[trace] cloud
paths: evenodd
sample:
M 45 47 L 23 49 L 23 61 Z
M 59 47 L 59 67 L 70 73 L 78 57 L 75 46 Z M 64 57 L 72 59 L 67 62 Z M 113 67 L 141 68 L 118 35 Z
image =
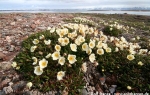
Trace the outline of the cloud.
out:
M 0 9 L 23 9 L 40 8 L 55 9 L 76 8 L 88 8 L 105 7 L 129 7 L 136 6 L 140 7 L 141 5 L 141 7 L 145 6 L 149 7 L 150 1 L 150 0 L 110 0 L 112 1 L 108 0 L 0 0 Z

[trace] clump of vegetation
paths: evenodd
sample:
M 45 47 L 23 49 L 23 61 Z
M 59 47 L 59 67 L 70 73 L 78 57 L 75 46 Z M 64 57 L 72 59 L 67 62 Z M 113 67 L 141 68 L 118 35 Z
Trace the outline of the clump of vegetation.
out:
M 104 34 L 117 37 L 122 34 L 122 31 L 121 30 L 116 28 L 116 27 L 109 26 L 105 26 L 103 29 Z
M 76 17 L 72 19 L 66 19 L 65 21 L 73 23 L 84 24 L 90 26 L 96 27 L 98 24 L 91 20 L 84 18 L 78 17 Z
M 56 28 L 52 28 L 49 30 L 32 35 L 22 43 L 22 51 L 16 56 L 12 65 L 19 72 L 23 75 L 26 80 L 33 83 L 32 89 L 38 89 L 44 92 L 51 90 L 55 90 L 68 91 L 70 95 L 79 94 L 79 89 L 82 89 L 85 84 L 84 79 L 83 81 L 83 76 L 87 69 L 86 62 L 90 60 L 91 64 L 97 63 L 97 70 L 101 73 L 106 76 L 111 75 L 116 78 L 115 84 L 117 84 L 117 90 L 136 92 L 149 91 L 150 87 L 150 82 L 148 81 L 150 74 L 150 52 L 146 49 L 141 49 L 138 43 L 133 43 L 129 42 L 123 37 L 118 38 L 113 36 L 117 36 L 121 33 L 115 31 L 121 31 L 113 26 L 113 28 L 109 26 L 103 30 L 108 30 L 103 32 L 99 32 L 95 28 L 80 24 L 74 24 L 68 23 L 70 24 L 65 24 L 60 26 Z M 112 36 L 106 36 L 105 33 L 107 33 Z M 110 27 L 112 29 L 110 32 Z

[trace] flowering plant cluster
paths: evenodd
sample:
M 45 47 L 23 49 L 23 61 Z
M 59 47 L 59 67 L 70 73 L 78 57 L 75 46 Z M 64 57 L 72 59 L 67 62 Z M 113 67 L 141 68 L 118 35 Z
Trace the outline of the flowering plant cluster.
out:
M 91 26 L 95 26 L 99 25 L 92 20 L 90 20 L 86 18 L 78 17 L 74 17 L 76 18 L 71 19 L 71 22 L 77 23 L 82 24 L 80 23 L 85 24 Z
M 74 24 L 68 23 L 70 24 L 65 24 L 60 26 L 60 27 L 48 29 L 47 31 L 38 33 L 30 36 L 29 38 L 24 41 L 22 47 L 22 51 L 18 54 L 14 60 L 15 64 L 16 65 L 12 64 L 14 68 L 17 66 L 21 67 L 18 70 L 27 80 L 33 82 L 33 88 L 37 88 L 45 92 L 51 90 L 62 90 L 60 91 L 66 90 L 70 93 L 78 93 L 78 89 L 82 89 L 85 84 L 83 78 L 83 74 L 87 71 L 87 67 L 86 62 L 90 60 L 91 64 L 98 63 L 94 66 L 97 66 L 97 70 L 105 75 L 107 72 L 117 74 L 115 76 L 117 81 L 123 81 L 122 78 L 124 78 L 124 74 L 120 74 L 123 70 L 127 73 L 133 71 L 129 69 L 131 64 L 136 73 L 142 72 L 142 69 L 147 69 L 143 71 L 147 71 L 150 70 L 148 67 L 150 66 L 147 56 L 149 56 L 150 52 L 146 49 L 141 49 L 138 43 L 132 43 L 128 42 L 124 37 L 119 38 L 112 36 L 107 36 L 101 31 L 96 30 L 95 28 L 80 24 Z M 131 85 L 130 82 L 125 84 L 121 82 L 116 82 L 123 87 L 131 86 L 134 91 L 135 84 Z M 137 80 L 139 83 L 144 82 L 148 82 L 147 78 L 141 73 L 139 81 Z M 123 66 L 129 66 L 129 68 L 125 70 L 124 69 Z M 140 70 L 139 72 L 134 65 L 136 64 Z M 126 78 L 131 78 L 127 74 Z M 148 76 L 150 76 L 150 73 L 147 72 Z M 132 78 L 135 79 L 135 77 Z

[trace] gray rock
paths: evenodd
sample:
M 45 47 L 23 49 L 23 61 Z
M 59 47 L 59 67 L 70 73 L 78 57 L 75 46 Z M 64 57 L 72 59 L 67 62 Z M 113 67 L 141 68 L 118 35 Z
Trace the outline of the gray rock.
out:
M 0 91 L 0 95 L 6 95 L 4 91 L 2 91 L 4 90 Z
M 9 60 L 8 62 L 4 61 L 5 62 L 0 63 L 0 68 L 3 70 L 7 70 L 11 68 L 11 62 Z
M 14 45 L 11 45 L 9 49 L 10 52 L 13 52 L 15 47 Z
M 21 81 L 18 83 L 13 85 L 12 87 L 14 91 L 16 91 L 23 90 L 26 86 L 26 82 L 22 81 Z
M 3 90 L 5 93 L 6 94 L 12 93 L 13 92 L 13 88 L 12 90 L 11 86 L 7 86 L 9 87 L 4 87 Z
M 109 89 L 110 93 L 114 93 L 115 92 L 115 88 L 111 87 Z
M 81 91 L 82 95 L 88 95 L 88 93 L 86 89 L 82 89 Z

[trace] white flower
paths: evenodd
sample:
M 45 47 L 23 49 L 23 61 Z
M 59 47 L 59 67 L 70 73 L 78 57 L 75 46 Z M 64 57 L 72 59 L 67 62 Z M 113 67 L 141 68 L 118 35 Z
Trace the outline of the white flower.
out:
M 45 38 L 44 35 L 42 35 L 38 38 L 40 39 L 41 39 L 41 40 Z
M 81 68 L 83 72 L 86 72 L 87 70 L 87 63 L 85 61 L 82 65 L 82 68 Z
M 31 46 L 30 51 L 33 52 L 34 52 L 37 47 L 38 46 Z
M 51 28 L 52 27 L 47 27 L 47 30 L 50 30 Z
M 51 28 L 50 30 L 50 34 L 51 33 L 55 32 L 55 28 Z
M 111 48 L 109 47 L 108 47 L 105 49 L 107 53 L 110 53 L 111 52 Z
M 51 40 L 44 40 L 45 45 L 50 45 L 51 44 Z
M 56 43 L 55 48 L 56 51 L 60 51 L 61 50 L 61 46 L 57 44 Z
M 70 55 L 69 53 L 68 58 L 68 60 L 70 64 L 72 64 L 76 62 L 77 60 L 76 59 L 76 55 Z
M 39 42 L 39 40 L 38 39 L 34 39 L 33 42 L 34 44 L 38 44 Z
M 60 57 L 58 62 L 60 65 L 64 65 L 65 61 L 65 58 L 64 57 Z
M 65 71 L 59 71 L 57 74 L 57 80 L 62 80 L 65 75 Z
M 93 63 L 95 60 L 95 54 L 93 53 L 89 56 L 89 60 Z
M 43 69 L 40 68 L 40 66 L 33 67 L 36 69 L 34 69 L 34 73 L 37 75 L 41 75 L 43 73 Z
M 49 53 L 49 54 L 44 57 L 46 58 L 50 58 L 51 57 L 51 53 Z
M 32 82 L 28 82 L 26 85 L 28 89 L 29 87 L 29 90 L 32 86 L 33 85 Z
M 92 53 L 92 49 L 90 48 L 89 47 L 86 51 L 87 54 L 91 54 Z
M 63 46 L 65 46 L 64 39 L 65 38 L 58 38 L 58 42 Z
M 16 70 L 19 70 L 20 68 L 20 66 L 18 66 L 17 65 Z
M 119 48 L 117 46 L 115 49 L 115 52 L 118 52 L 119 50 Z
M 95 46 L 95 39 L 94 41 L 90 41 L 89 46 L 92 50 Z
M 131 86 L 127 86 L 127 89 L 130 90 L 133 88 Z
M 32 57 L 33 60 L 33 62 L 34 60 L 33 65 L 37 64 L 38 59 L 36 57 Z
M 95 46 L 98 48 L 102 48 L 103 44 L 102 41 L 99 41 L 97 45 Z
M 104 50 L 102 49 L 97 49 L 97 54 L 102 55 L 104 54 Z
M 72 51 L 76 52 L 77 50 L 77 45 L 75 44 L 70 44 L 70 47 Z
M 92 28 L 93 27 L 89 28 L 89 34 L 90 34 L 94 33 L 94 29 Z
M 141 66 L 144 65 L 143 62 L 139 61 L 138 64 L 139 65 Z
M 42 70 L 44 68 L 47 67 L 48 61 L 47 60 L 43 58 L 43 59 L 39 61 L 39 65 Z
M 130 54 L 131 55 L 127 55 L 127 59 L 131 61 L 131 60 L 135 59 L 134 55 Z
M 143 55 L 146 54 L 147 54 L 148 50 L 149 49 L 140 49 L 139 54 Z
M 111 27 L 110 30 L 111 31 L 114 29 Z
M 69 41 L 69 40 L 66 36 L 63 41 L 65 45 L 68 45 Z
M 11 64 L 13 68 L 17 67 L 17 63 L 15 62 L 14 62 Z
M 84 43 L 82 46 L 82 50 L 84 51 L 88 50 L 88 46 L 87 43 Z
M 83 43 L 85 40 L 85 38 L 81 36 L 78 36 L 78 41 L 79 39 L 80 43 Z
M 77 44 L 79 46 L 81 43 L 78 38 L 76 39 L 75 40 L 75 44 Z
M 52 56 L 53 60 L 56 60 L 60 58 L 60 52 L 57 51 L 53 53 Z

